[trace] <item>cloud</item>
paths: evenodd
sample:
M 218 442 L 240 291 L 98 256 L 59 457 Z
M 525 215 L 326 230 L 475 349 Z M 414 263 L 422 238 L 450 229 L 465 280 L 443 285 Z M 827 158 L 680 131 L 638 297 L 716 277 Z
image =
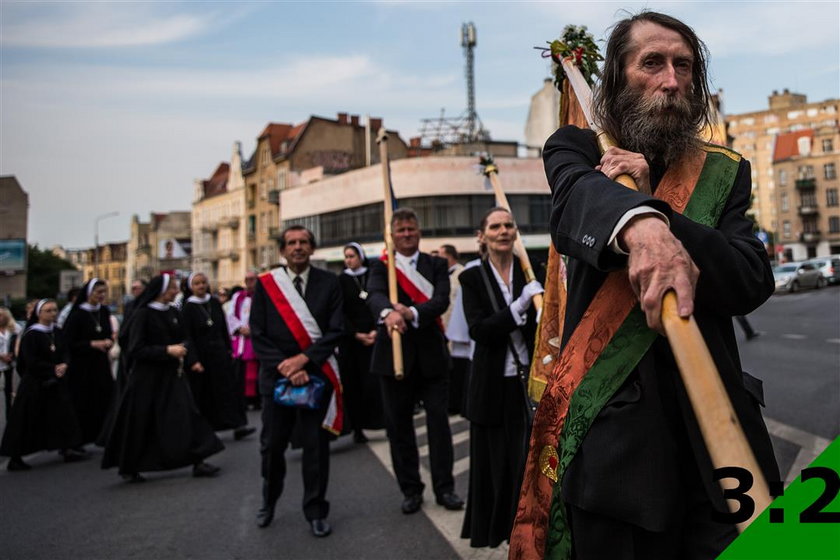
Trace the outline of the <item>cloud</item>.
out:
M 46 6 L 37 4 L 16 5 L 4 8 L 5 14 L 0 42 L 4 47 L 71 48 L 91 48 L 124 47 L 156 45 L 171 43 L 201 34 L 216 24 L 217 17 L 214 12 L 198 14 L 180 13 L 162 13 L 147 5 L 135 5 L 99 3 L 50 4 Z

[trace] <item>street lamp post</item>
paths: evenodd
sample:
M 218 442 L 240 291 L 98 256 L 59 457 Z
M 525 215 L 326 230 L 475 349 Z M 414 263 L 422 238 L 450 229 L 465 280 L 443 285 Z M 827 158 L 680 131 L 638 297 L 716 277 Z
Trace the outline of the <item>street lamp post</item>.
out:
M 99 222 L 104 219 L 117 216 L 120 212 L 115 211 L 100 215 L 95 218 L 94 253 L 94 265 L 93 276 L 98 278 L 98 268 L 99 258 L 98 249 L 99 243 L 98 234 Z

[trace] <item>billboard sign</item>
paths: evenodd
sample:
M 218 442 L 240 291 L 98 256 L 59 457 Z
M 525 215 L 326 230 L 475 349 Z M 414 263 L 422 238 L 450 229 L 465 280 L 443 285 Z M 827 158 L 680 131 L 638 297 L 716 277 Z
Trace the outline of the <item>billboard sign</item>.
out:
M 191 240 L 188 238 L 184 239 L 168 238 L 164 238 L 158 241 L 158 259 L 174 259 L 189 258 L 191 251 Z
M 0 272 L 18 272 L 26 270 L 26 259 L 27 251 L 25 239 L 4 239 L 0 241 Z

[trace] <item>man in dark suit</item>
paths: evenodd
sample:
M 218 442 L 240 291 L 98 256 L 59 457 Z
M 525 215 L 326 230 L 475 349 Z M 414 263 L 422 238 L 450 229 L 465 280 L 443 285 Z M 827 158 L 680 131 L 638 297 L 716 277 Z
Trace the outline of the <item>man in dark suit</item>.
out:
M 623 149 L 611 148 L 601 157 L 593 132 L 570 126 L 559 129 L 545 145 L 544 162 L 554 201 L 550 223 L 553 242 L 560 253 L 568 256 L 568 297 L 562 341 L 563 356 L 569 356 L 570 340 L 598 341 L 598 320 L 618 314 L 619 297 L 600 301 L 596 295 L 605 285 L 618 286 L 630 314 L 607 347 L 633 354 L 633 360 L 605 350 L 600 356 L 615 363 L 598 373 L 615 376 L 617 389 L 599 396 L 583 389 L 599 363 L 592 364 L 574 396 L 559 446 L 563 452 L 577 449 L 565 473 L 559 472 L 561 489 L 551 511 L 564 511 L 565 525 L 561 530 L 555 516 L 544 540 L 546 557 L 573 551 L 576 558 L 715 558 L 737 534 L 733 523 L 716 520 L 712 510 L 727 511 L 668 341 L 662 335 L 661 302 L 666 290 L 675 290 L 680 316 L 694 315 L 766 479 L 779 479 L 770 441 L 758 407 L 762 400 L 759 380 L 742 373 L 731 318 L 754 310 L 772 294 L 774 285 L 766 251 L 752 233 L 752 223 L 745 215 L 750 199 L 750 165 L 735 152 L 703 143 L 698 134 L 710 124 L 710 96 L 706 82 L 705 47 L 689 26 L 667 15 L 645 12 L 617 23 L 608 44 L 602 83 L 594 99 L 596 119 Z M 524 529 L 530 480 L 526 473 L 517 522 L 511 542 L 511 556 L 524 555 L 539 531 Z M 632 191 L 613 181 L 625 172 L 635 179 L 641 191 Z M 540 407 L 559 406 L 544 395 Z M 537 441 L 541 413 L 533 426 Z M 608 273 L 626 267 L 626 271 L 608 277 Z M 577 437 L 582 441 L 574 447 L 567 445 Z M 581 327 L 583 338 L 572 336 Z
M 408 515 L 417 512 L 422 505 L 424 485 L 419 474 L 419 458 L 413 421 L 414 403 L 422 401 L 426 413 L 432 481 L 437 503 L 451 510 L 461 509 L 464 503 L 454 490 L 452 437 L 447 415 L 450 363 L 440 318 L 449 305 L 449 279 L 446 260 L 419 252 L 420 232 L 418 220 L 413 210 L 405 208 L 395 210 L 391 221 L 399 288 L 398 303 L 392 304 L 389 298 L 386 266 L 380 261 L 372 261 L 368 289 L 369 293 L 368 304 L 375 317 L 379 318 L 378 332 L 372 358 L 372 372 L 382 376 L 382 392 L 393 467 L 404 498 L 401 510 Z M 401 332 L 404 364 L 404 377 L 401 381 L 394 378 L 391 334 L 394 330 Z
M 310 266 L 309 259 L 315 248 L 314 234 L 302 226 L 291 226 L 283 232 L 279 244 L 288 265 L 261 275 L 254 294 L 250 317 L 250 327 L 254 348 L 260 363 L 260 386 L 263 426 L 260 438 L 262 460 L 263 504 L 257 516 L 258 527 L 267 527 L 273 519 L 275 505 L 282 492 L 286 468 L 284 453 L 297 422 L 303 445 L 304 514 L 314 536 L 323 537 L 330 534 L 331 528 L 326 519 L 329 512 L 329 503 L 325 498 L 329 472 L 329 432 L 337 426 L 329 421 L 331 399 L 341 397 L 336 392 L 336 380 L 330 375 L 328 365 L 343 332 L 342 295 L 338 280 L 333 274 Z M 329 389 L 323 397 L 320 408 L 314 409 L 282 406 L 275 403 L 272 397 L 275 385 L 280 376 L 288 378 L 293 386 L 307 385 L 311 377 L 321 377 Z M 296 317 L 304 327 L 311 340 L 311 345 L 301 340 L 301 325 L 295 322 Z M 314 318 L 318 328 L 305 327 L 307 318 Z M 294 316 L 283 315 L 296 306 L 300 306 Z M 278 297 L 288 302 L 287 306 L 277 306 Z

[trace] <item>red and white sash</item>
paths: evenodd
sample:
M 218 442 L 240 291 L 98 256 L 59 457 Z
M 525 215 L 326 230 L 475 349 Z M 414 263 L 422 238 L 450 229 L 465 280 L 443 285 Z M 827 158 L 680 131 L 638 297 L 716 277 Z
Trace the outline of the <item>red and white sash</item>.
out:
M 404 263 L 401 259 L 395 258 L 395 266 L 398 285 L 411 299 L 414 303 L 419 304 L 425 303 L 431 299 L 434 293 L 434 285 L 414 268 L 409 265 Z M 444 330 L 441 318 L 439 316 L 436 321 L 441 330 Z M 385 253 L 380 259 L 387 264 L 388 259 Z
M 259 278 L 269 298 L 291 332 L 303 352 L 314 342 L 322 337 L 321 329 L 309 309 L 303 298 L 294 287 L 291 279 L 284 269 L 280 268 L 259 275 Z M 321 370 L 333 385 L 333 390 L 322 427 L 337 435 L 341 432 L 343 425 L 343 393 L 338 364 L 334 356 L 330 355 L 322 365 Z

